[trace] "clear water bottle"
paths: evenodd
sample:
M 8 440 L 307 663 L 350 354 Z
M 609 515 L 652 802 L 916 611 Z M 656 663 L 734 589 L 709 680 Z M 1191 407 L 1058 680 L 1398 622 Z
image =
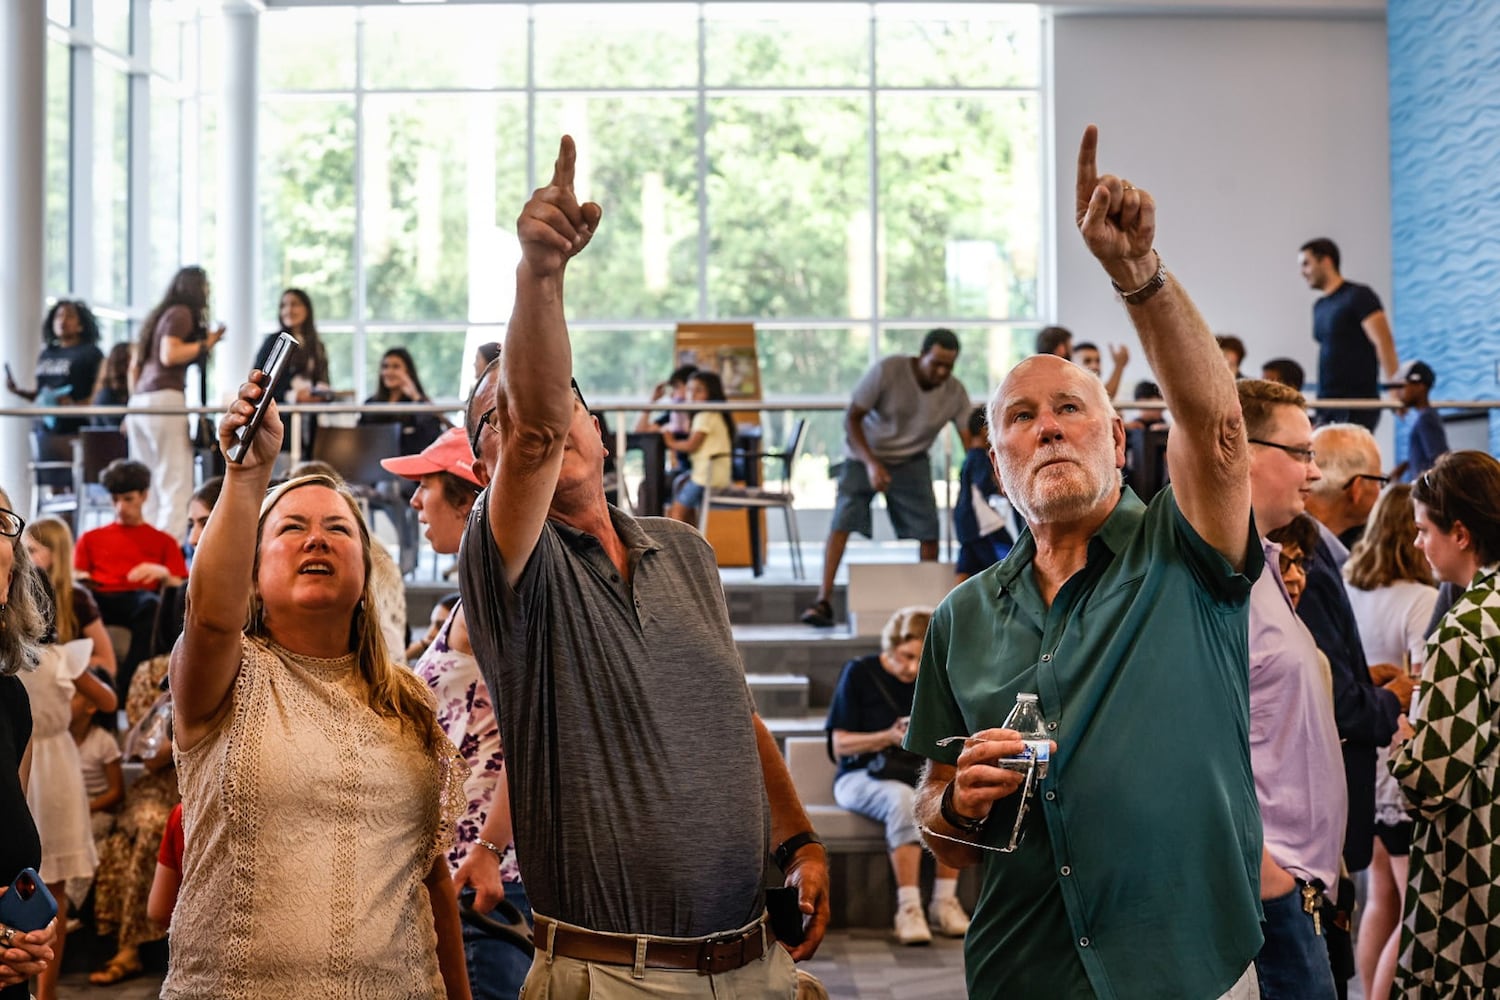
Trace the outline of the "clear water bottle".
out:
M 1050 754 L 1050 744 L 1036 693 L 1022 693 L 1017 695 L 1015 704 L 1003 723 L 1001 728 L 1017 731 L 1026 742 L 1026 750 L 1021 756 L 1002 759 L 998 765 L 1025 773 L 1034 759 L 1036 768 L 1036 777 L 1039 781 L 1046 776 Z

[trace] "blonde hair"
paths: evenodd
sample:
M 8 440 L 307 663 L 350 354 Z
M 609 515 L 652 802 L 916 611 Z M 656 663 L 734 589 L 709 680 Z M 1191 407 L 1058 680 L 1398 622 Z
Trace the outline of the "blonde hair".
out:
M 1373 590 L 1389 586 L 1400 581 L 1412 581 L 1431 585 L 1434 581 L 1431 567 L 1415 543 L 1417 537 L 1411 484 L 1394 484 L 1381 494 L 1371 512 L 1365 532 L 1353 548 L 1344 568 L 1344 575 L 1350 585 L 1361 590 Z
M 933 614 L 933 609 L 929 606 L 908 606 L 895 611 L 885 625 L 881 634 L 881 652 L 889 652 L 906 642 L 913 640 L 924 640 Z
M 378 715 L 398 721 L 401 725 L 415 730 L 429 752 L 437 749 L 439 737 L 434 704 L 426 685 L 413 673 L 393 663 L 381 631 L 371 589 L 372 563 L 370 534 L 355 497 L 342 482 L 320 473 L 294 478 L 270 490 L 262 503 L 257 525 L 255 556 L 252 571 L 252 591 L 245 629 L 246 636 L 269 639 L 258 578 L 261 553 L 261 537 L 269 515 L 279 501 L 292 491 L 311 485 L 334 491 L 345 503 L 358 527 L 362 548 L 364 579 L 361 596 L 351 620 L 349 643 L 356 653 L 357 666 L 367 686 L 369 707 Z
M 0 601 L 0 676 L 14 675 L 23 669 L 34 669 L 39 659 L 38 645 L 47 628 L 44 613 L 45 597 L 21 537 L 7 539 L 0 537 L 0 544 L 11 544 L 13 561 L 8 590 Z M 7 493 L 0 488 L 0 507 L 12 510 L 12 503 Z
M 66 522 L 54 516 L 45 516 L 27 525 L 24 533 L 52 554 L 51 566 L 45 573 L 52 587 L 54 610 L 53 623 L 57 642 L 64 643 L 79 638 L 81 633 L 74 597 L 73 551 L 74 545 L 72 533 Z

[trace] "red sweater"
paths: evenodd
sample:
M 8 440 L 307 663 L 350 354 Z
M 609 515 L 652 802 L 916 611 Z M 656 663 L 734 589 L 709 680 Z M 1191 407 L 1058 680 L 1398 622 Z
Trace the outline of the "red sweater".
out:
M 142 563 L 158 563 L 165 566 L 174 577 L 186 578 L 187 569 L 181 549 L 175 538 L 146 523 L 128 527 L 113 521 L 107 525 L 86 532 L 79 538 L 74 551 L 74 566 L 77 571 L 88 574 L 93 590 L 104 593 L 156 589 L 156 583 L 138 583 L 128 579 L 129 570 Z

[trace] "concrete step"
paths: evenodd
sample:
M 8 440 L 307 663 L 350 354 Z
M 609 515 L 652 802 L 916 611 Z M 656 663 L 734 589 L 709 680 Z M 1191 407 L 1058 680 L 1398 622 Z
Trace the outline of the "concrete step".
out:
M 788 738 L 823 738 L 827 712 L 814 711 L 806 714 L 777 717 L 762 717 L 763 722 L 777 742 L 778 748 L 784 755 L 786 751 L 786 742 Z
M 805 676 L 810 684 L 808 705 L 813 709 L 827 709 L 843 667 L 849 660 L 879 651 L 879 639 L 854 636 L 845 628 L 817 629 L 798 625 L 734 625 L 734 634 L 747 674 L 793 673 Z
M 800 614 L 813 603 L 817 595 L 817 585 L 808 583 L 792 583 L 732 582 L 725 584 L 725 595 L 731 622 L 735 624 L 800 624 Z M 836 622 L 846 621 L 844 587 L 838 586 L 831 600 Z
M 747 675 L 746 679 L 757 711 L 762 717 L 807 715 L 809 711 L 808 704 L 809 683 L 806 677 L 785 673 L 762 673 Z

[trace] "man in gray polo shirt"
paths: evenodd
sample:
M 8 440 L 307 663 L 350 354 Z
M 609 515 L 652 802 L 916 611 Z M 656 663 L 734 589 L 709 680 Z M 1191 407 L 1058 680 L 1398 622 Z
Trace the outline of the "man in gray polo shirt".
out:
M 522 249 L 515 305 L 495 379 L 487 376 L 469 414 L 472 439 L 496 474 L 474 509 L 461 551 L 462 587 L 472 645 L 496 705 L 504 744 L 518 856 L 535 910 L 537 954 L 525 991 L 554 997 L 659 995 L 785 999 L 797 989 L 793 959 L 812 955 L 828 922 L 827 866 L 773 739 L 755 716 L 733 640 L 713 552 L 695 529 L 661 518 L 634 519 L 606 503 L 602 478 L 604 443 L 571 378 L 571 352 L 561 299 L 567 261 L 587 245 L 602 215 L 597 204 L 580 204 L 573 191 L 574 145 L 565 136 L 551 183 L 533 194 L 517 222 Z M 764 869 L 773 849 L 807 921 L 807 940 L 787 951 L 764 924 Z
M 871 505 L 876 493 L 885 494 L 888 512 L 897 537 L 919 539 L 921 561 L 935 561 L 938 556 L 939 521 L 933 489 L 929 450 L 946 423 L 953 423 L 965 451 L 968 447 L 967 422 L 971 406 L 966 390 L 951 374 L 961 346 L 951 330 L 934 329 L 925 336 L 918 356 L 890 355 L 870 367 L 856 386 L 845 419 L 845 458 L 839 470 L 836 503 L 825 548 L 823 576 L 816 600 L 800 617 L 804 623 L 822 628 L 834 624 L 831 600 L 835 577 L 851 531 L 873 537 Z

